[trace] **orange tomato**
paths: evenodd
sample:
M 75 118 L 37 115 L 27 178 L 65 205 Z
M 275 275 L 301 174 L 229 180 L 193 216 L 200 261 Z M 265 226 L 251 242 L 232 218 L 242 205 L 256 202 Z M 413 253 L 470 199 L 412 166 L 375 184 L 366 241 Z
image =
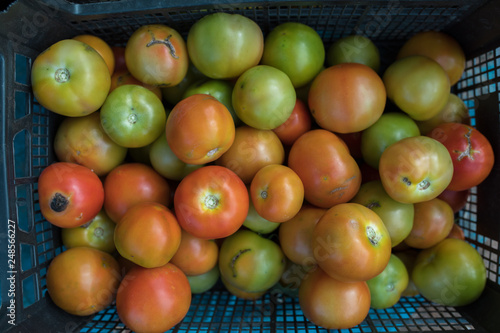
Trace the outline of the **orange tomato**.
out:
M 212 240 L 202 239 L 194 236 L 182 229 L 180 245 L 175 255 L 171 258 L 170 262 L 178 267 L 188 276 L 204 274 L 209 271 L 214 267 L 215 267 L 218 261 L 218 245 Z
M 85 34 L 83 35 L 79 35 L 72 38 L 78 40 L 85 43 L 95 49 L 101 56 L 104 60 L 108 68 L 110 75 L 113 74 L 115 67 L 115 57 L 112 48 L 102 39 L 96 36 L 92 35 Z
M 278 137 L 282 141 L 283 145 L 290 146 L 294 143 L 296 139 L 306 132 L 310 130 L 312 126 L 312 117 L 306 104 L 301 100 L 297 98 L 295 106 L 289 118 L 282 124 L 276 128 L 272 130 Z
M 141 82 L 133 77 L 131 73 L 125 69 L 123 70 L 116 70 L 111 77 L 111 83 L 110 92 L 122 85 L 131 84 L 140 85 L 148 89 L 154 93 L 161 101 L 162 97 L 162 93 L 160 88 L 156 86 L 146 84 Z

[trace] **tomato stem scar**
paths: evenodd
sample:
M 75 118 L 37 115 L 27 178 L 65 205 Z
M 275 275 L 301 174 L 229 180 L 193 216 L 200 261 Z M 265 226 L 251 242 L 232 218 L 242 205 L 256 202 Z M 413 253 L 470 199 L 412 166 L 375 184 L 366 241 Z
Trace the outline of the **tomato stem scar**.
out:
M 453 151 L 456 153 L 460 153 L 458 157 L 457 156 L 457 161 L 461 161 L 463 158 L 467 157 L 471 159 L 471 160 L 475 160 L 474 159 L 472 152 L 472 145 L 471 140 L 472 128 L 469 128 L 467 133 L 465 134 L 464 135 L 467 141 L 467 147 L 465 151 L 461 152 L 457 150 Z
M 248 249 L 243 249 L 238 251 L 235 256 L 231 259 L 230 265 L 233 275 L 233 277 L 237 278 L 237 274 L 235 266 L 236 260 L 244 253 L 251 251 L 251 249 L 247 248 Z
M 205 197 L 204 203 L 207 208 L 211 209 L 215 209 L 217 206 L 219 202 L 218 198 L 214 195 L 210 194 Z
M 149 47 L 156 44 L 163 44 L 169 48 L 171 56 L 176 59 L 180 58 L 176 55 L 176 51 L 174 46 L 170 41 L 170 37 L 171 39 L 172 35 L 170 35 L 163 40 L 157 40 L 152 32 L 150 32 L 152 39 L 146 46 L 147 47 Z
M 428 180 L 424 180 L 420 182 L 417 186 L 417 187 L 419 190 L 423 190 L 427 189 L 430 185 L 430 182 Z
M 70 80 L 70 73 L 68 69 L 66 68 L 58 68 L 55 73 L 54 77 L 57 82 L 60 83 L 64 83 Z
M 69 200 L 63 195 L 57 192 L 58 193 L 55 193 L 50 202 L 50 207 L 53 211 L 58 212 L 63 212 L 67 207 L 69 203 Z

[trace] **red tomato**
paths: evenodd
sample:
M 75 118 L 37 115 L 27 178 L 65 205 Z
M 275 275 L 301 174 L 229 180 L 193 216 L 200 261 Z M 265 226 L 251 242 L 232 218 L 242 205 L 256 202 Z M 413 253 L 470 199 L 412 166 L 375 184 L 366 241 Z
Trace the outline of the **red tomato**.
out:
M 235 135 L 235 128 L 233 118 L 225 105 L 212 96 L 205 94 L 194 94 L 180 101 L 172 110 L 167 120 L 166 127 L 166 136 L 168 144 L 176 156 L 185 163 L 192 164 L 205 164 L 215 160 L 228 150 L 233 143 Z
M 473 127 L 464 124 L 456 123 L 444 123 L 434 128 L 430 133 L 429 136 L 441 142 L 446 148 L 451 156 L 453 163 L 453 176 L 447 189 L 457 191 L 465 190 L 478 185 L 485 180 L 492 170 L 494 162 L 494 155 L 492 147 L 489 141 L 483 134 Z
M 291 146 L 295 140 L 303 134 L 311 129 L 312 123 L 311 115 L 306 104 L 306 103 L 297 98 L 295 106 L 289 118 L 282 124 L 276 128 L 272 130 L 278 137 L 284 145 Z
M 255 208 L 259 215 L 272 222 L 283 222 L 287 221 L 296 215 L 301 208 L 304 198 L 304 188 L 301 180 L 297 174 L 290 168 L 286 166 L 278 164 L 272 164 L 264 167 L 257 172 L 252 181 L 250 187 L 250 197 Z
M 175 30 L 162 24 L 154 24 L 150 25 L 145 25 L 136 30 L 130 37 L 127 43 L 125 51 L 125 57 L 127 68 L 135 78 L 144 83 L 163 87 L 174 86 L 180 83 L 183 79 L 187 72 L 189 62 L 186 45 L 182 36 Z
M 62 252 L 53 259 L 48 268 L 46 278 L 47 290 L 51 298 L 57 306 L 69 313 L 80 316 L 87 316 L 99 312 L 111 304 L 115 299 L 116 292 L 121 278 L 118 262 L 108 253 L 89 247 L 75 247 Z
M 454 213 L 456 213 L 465 207 L 466 204 L 468 200 L 470 192 L 470 189 L 465 190 L 461 191 L 454 191 L 446 189 L 437 197 L 442 200 L 443 200 L 449 204 L 452 208 Z
M 201 239 L 192 235 L 184 230 L 182 229 L 180 245 L 177 251 L 170 261 L 170 262 L 178 267 L 188 276 L 200 275 L 208 272 L 217 265 L 218 257 L 218 252 L 219 252 L 217 244 L 212 240 Z
M 465 237 L 463 229 L 458 225 L 459 224 L 454 223 L 452 228 L 450 232 L 446 238 L 454 238 L 458 239 L 465 240 Z
M 150 268 L 159 267 L 164 265 L 169 262 L 179 247 L 181 240 L 181 229 L 175 217 L 171 211 L 163 205 L 152 202 L 140 202 L 129 208 L 120 220 L 115 229 L 114 238 L 116 247 L 121 256 L 143 267 Z
M 123 70 L 127 70 L 125 59 L 125 47 L 113 46 L 110 48 L 112 49 L 115 62 L 115 66 L 114 71 L 115 72 Z
M 296 172 L 303 182 L 305 193 L 305 198 L 309 203 L 322 208 L 329 208 L 336 204 L 346 202 L 353 198 L 360 186 L 361 182 L 360 171 L 356 162 L 349 152 L 344 142 L 333 133 L 322 129 L 315 129 L 304 134 L 292 144 L 288 159 L 288 166 Z
M 313 81 L 310 88 L 308 98 L 309 108 L 318 125 L 325 129 L 335 132 L 342 133 L 358 132 L 367 128 L 377 121 L 384 110 L 386 102 L 386 92 L 383 81 L 375 71 L 366 65 L 355 63 L 345 63 L 332 66 L 319 73 Z
M 335 279 L 331 277 L 318 267 L 306 276 L 301 283 L 299 290 L 299 304 L 305 315 L 311 322 L 326 329 L 348 329 L 360 324 L 368 315 L 370 308 L 370 292 L 367 283 L 363 281 L 347 283 Z
M 38 192 L 40 208 L 42 215 L 51 223 L 62 228 L 72 228 L 80 226 L 92 220 L 99 212 L 103 206 L 104 196 L 104 191 L 102 182 L 96 174 L 86 167 L 74 163 L 64 162 L 56 162 L 45 168 L 40 175 L 38 181 Z
M 105 193 L 104 206 L 106 212 L 111 219 L 116 223 L 118 223 L 127 210 L 134 205 L 140 202 L 153 201 L 168 207 L 171 200 L 170 187 L 166 179 L 159 175 L 152 167 L 139 163 L 127 163 L 119 166 L 112 170 L 107 176 L 104 182 L 104 189 Z
M 196 237 L 204 239 L 214 239 L 226 237 L 234 233 L 243 225 L 249 209 L 249 198 L 248 191 L 245 185 L 237 175 L 229 169 L 221 166 L 209 165 L 193 171 L 182 180 L 175 191 L 174 200 L 175 213 L 182 228 Z
M 336 133 L 337 136 L 344 141 L 344 142 L 348 148 L 350 153 L 353 157 L 358 159 L 362 159 L 361 144 L 363 130 L 359 132 L 345 133 Z
M 414 204 L 414 218 L 412 230 L 409 235 L 405 238 L 404 242 L 411 247 L 421 249 L 429 248 L 435 245 L 447 237 L 453 227 L 454 221 L 454 215 L 450 206 L 445 201 L 435 198 L 428 201 L 417 203 Z
M 130 329 L 134 331 L 141 332 L 159 333 L 167 331 L 180 322 L 186 315 L 189 309 L 191 302 L 191 290 L 187 277 L 181 270 L 171 263 L 169 263 L 163 266 L 149 269 L 141 267 L 134 267 L 126 274 L 119 287 L 116 298 L 116 307 L 117 313 L 121 321 Z
M 336 205 L 325 212 L 316 225 L 313 232 L 312 247 L 315 259 L 324 272 L 338 280 L 349 282 L 369 280 L 382 272 L 389 261 L 392 247 L 390 235 L 381 218 L 374 212 L 368 208 L 356 203 L 346 203 Z
M 215 161 L 216 165 L 224 166 L 230 169 L 238 175 L 245 184 L 250 184 L 254 176 L 262 167 L 272 164 L 283 164 L 285 157 L 285 153 L 283 145 L 277 135 L 272 130 L 262 130 L 247 126 L 241 126 L 236 128 L 234 141 L 230 148 L 220 158 Z

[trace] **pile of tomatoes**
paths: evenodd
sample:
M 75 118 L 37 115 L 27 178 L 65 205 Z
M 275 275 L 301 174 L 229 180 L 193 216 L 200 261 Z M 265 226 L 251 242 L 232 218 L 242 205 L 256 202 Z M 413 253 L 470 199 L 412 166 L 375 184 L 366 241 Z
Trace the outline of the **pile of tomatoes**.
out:
M 55 43 L 37 57 L 32 68 L 33 94 L 42 106 L 64 116 L 55 136 L 54 148 L 58 161 L 46 167 L 39 177 L 38 192 L 41 214 L 60 229 L 66 250 L 54 258 L 47 271 L 47 289 L 54 303 L 75 315 L 91 315 L 115 302 L 119 317 L 132 331 L 163 332 L 182 321 L 189 308 L 192 294 L 208 291 L 219 281 L 235 296 L 255 300 L 276 287 L 295 293 L 307 319 L 328 329 L 350 328 L 364 321 L 370 308 L 387 308 L 397 303 L 402 295 L 421 294 L 435 303 L 458 306 L 476 301 L 486 285 L 486 271 L 480 254 L 464 240 L 463 233 L 454 222 L 454 214 L 464 206 L 470 189 L 484 181 L 492 169 L 494 158 L 490 143 L 478 130 L 468 125 L 467 107 L 450 89 L 459 79 L 466 65 L 462 49 L 451 37 L 436 31 L 418 33 L 404 44 L 395 60 L 380 74 L 380 57 L 375 43 L 359 34 L 340 39 L 326 48 L 317 32 L 304 24 L 292 22 L 280 24 L 266 36 L 254 21 L 238 14 L 216 13 L 206 15 L 192 26 L 185 41 L 176 30 L 161 24 L 142 26 L 131 35 L 125 47 L 112 46 L 95 36 L 83 35 Z

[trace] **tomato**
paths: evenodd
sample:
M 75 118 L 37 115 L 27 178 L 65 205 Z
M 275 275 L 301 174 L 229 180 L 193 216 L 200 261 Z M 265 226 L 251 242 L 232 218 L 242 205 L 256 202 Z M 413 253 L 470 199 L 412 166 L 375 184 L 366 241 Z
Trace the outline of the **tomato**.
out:
M 179 181 L 191 172 L 203 166 L 203 164 L 188 164 L 180 160 L 174 153 L 168 144 L 165 133 L 162 133 L 151 145 L 149 152 L 149 158 L 151 165 L 159 174 L 168 179 Z
M 456 95 L 450 92 L 448 100 L 444 108 L 435 116 L 427 120 L 423 121 L 417 121 L 416 123 L 420 130 L 423 135 L 427 135 L 437 126 L 443 123 L 454 122 L 459 123 L 470 124 L 470 119 L 468 109 L 464 102 Z
M 454 123 L 444 123 L 434 128 L 428 136 L 435 139 L 442 143 L 446 148 L 451 156 L 453 163 L 453 176 L 447 189 L 455 191 L 462 191 L 478 185 L 483 182 L 490 173 L 493 168 L 494 162 L 494 153 L 491 145 L 489 141 L 483 134 L 473 127 L 464 124 Z
M 454 191 L 446 189 L 437 197 L 442 200 L 443 200 L 449 204 L 453 210 L 454 213 L 456 213 L 463 209 L 467 203 L 469 197 L 470 191 L 470 189 L 465 190 L 461 191 Z
M 174 86 L 160 87 L 164 101 L 171 105 L 172 107 L 183 99 L 185 91 L 193 84 L 197 81 L 207 79 L 206 75 L 205 77 L 190 61 L 186 75 L 180 83 Z
M 191 291 L 189 283 L 184 273 L 173 264 L 169 263 L 163 266 L 149 269 L 141 267 L 132 268 L 124 277 L 118 289 L 116 297 L 116 310 L 120 320 L 131 330 L 138 332 L 145 332 L 158 333 L 167 331 L 179 323 L 187 315 L 191 302 Z
M 287 262 L 285 270 L 282 275 L 279 282 L 275 287 L 279 290 L 283 290 L 284 294 L 294 297 L 298 297 L 298 292 L 303 279 L 311 271 L 317 269 L 317 265 L 305 265 L 297 264 L 287 259 Z
M 247 216 L 243 224 L 243 226 L 257 233 L 262 234 L 268 234 L 272 232 L 277 229 L 280 225 L 280 223 L 272 222 L 266 219 L 259 215 L 254 206 L 251 200 L 249 202 L 249 208 Z
M 385 309 L 393 306 L 400 300 L 402 292 L 407 288 L 409 281 L 409 277 L 408 272 L 403 262 L 395 255 L 392 253 L 390 259 L 385 269 L 378 275 L 370 280 L 366 281 L 370 290 L 371 298 L 371 307 L 375 309 Z
M 404 241 L 406 244 L 414 248 L 424 249 L 433 246 L 443 240 L 450 232 L 454 223 L 454 214 L 450 206 L 445 201 L 435 198 L 428 201 L 420 202 L 414 204 L 415 211 L 413 227 L 409 235 Z
M 102 107 L 100 113 L 102 126 L 107 135 L 118 144 L 124 147 L 132 148 L 145 146 L 157 139 L 164 129 L 166 118 L 166 114 L 163 105 L 156 95 L 148 89 L 138 85 L 124 85 L 117 88 L 111 92 Z
M 255 175 L 262 167 L 272 164 L 283 164 L 285 157 L 285 153 L 283 145 L 276 134 L 270 130 L 261 130 L 248 126 L 241 126 L 235 129 L 235 136 L 232 146 L 220 158 L 215 161 L 215 164 L 229 168 L 239 176 L 245 184 L 249 184 Z
M 234 123 L 236 127 L 241 125 L 242 123 L 236 114 L 232 105 L 232 97 L 233 85 L 231 82 L 223 80 L 207 79 L 202 79 L 188 86 L 183 95 L 183 98 L 185 98 L 195 94 L 207 94 L 212 96 L 225 105 L 228 110 L 233 118 Z
M 450 83 L 448 77 L 443 69 L 438 63 L 431 59 L 424 56 L 416 55 L 406 57 L 395 61 L 388 67 L 383 75 L 383 81 L 385 85 L 388 99 L 392 101 L 399 108 L 415 120 L 420 121 L 427 120 L 437 115 L 446 106 L 450 92 Z
M 482 293 L 485 287 L 487 278 L 487 273 L 482 257 L 473 246 L 462 240 L 449 238 L 428 249 L 423 250 L 418 254 L 412 274 L 412 278 L 421 295 L 433 302 L 447 306 L 463 306 L 471 303 L 477 299 Z
M 305 199 L 310 203 L 321 208 L 329 208 L 336 204 L 346 202 L 353 198 L 360 186 L 361 180 L 359 167 L 354 159 L 350 154 L 342 140 L 337 137 L 334 133 L 321 129 L 316 129 L 308 132 L 299 137 L 291 147 L 288 159 L 288 166 L 297 173 L 303 182 Z
M 300 87 L 305 85 L 313 79 L 321 70 L 325 60 L 325 51 L 322 39 L 316 31 L 307 25 L 297 22 L 286 22 L 278 25 L 266 36 L 264 46 L 261 64 L 276 67 L 288 75 L 294 87 Z
M 380 180 L 375 180 L 362 184 L 357 194 L 350 202 L 358 203 L 374 211 L 381 218 L 389 233 L 392 247 L 396 246 L 404 240 L 410 233 L 413 227 L 414 213 L 414 205 L 410 203 L 403 203 L 396 201 L 389 196 L 385 190 Z
M 171 211 L 163 205 L 153 202 L 141 202 L 130 207 L 122 217 L 117 224 L 114 235 L 114 239 L 117 249 L 121 256 L 143 267 L 150 268 L 159 267 L 167 264 L 179 248 L 181 240 L 181 229 L 175 217 Z
M 314 118 L 320 127 L 335 132 L 341 133 L 358 132 L 367 128 L 377 121 L 384 111 L 386 100 L 386 93 L 383 81 L 375 71 L 366 65 L 355 63 L 345 63 L 329 67 L 318 74 L 313 81 L 309 90 L 308 101 L 309 108 Z
M 380 157 L 385 149 L 392 144 L 404 138 L 421 135 L 419 129 L 414 120 L 402 113 L 385 113 L 372 125 L 361 133 L 361 150 L 364 161 L 372 167 L 378 169 L 379 165 Z
M 311 244 L 312 240 L 314 228 L 327 209 L 315 207 L 305 203 L 294 217 L 286 222 L 281 224 L 279 230 L 279 240 L 281 248 L 288 259 L 293 263 L 308 267 L 316 265 L 316 261 L 314 257 L 313 249 Z
M 187 72 L 189 61 L 186 44 L 181 35 L 174 29 L 162 24 L 143 25 L 135 31 L 128 39 L 125 51 L 125 57 L 127 68 L 136 79 L 147 84 L 161 86 L 161 87 L 174 86 L 181 82 Z
M 190 59 L 193 63 L 205 76 L 215 79 L 229 79 L 236 78 L 249 68 L 257 65 L 260 61 L 263 53 L 264 39 L 262 31 L 258 25 L 251 19 L 239 14 L 232 14 L 219 12 L 206 15 L 193 24 L 188 32 L 187 41 L 187 47 Z
M 216 284 L 219 279 L 220 275 L 219 267 L 216 264 L 212 269 L 205 273 L 198 275 L 186 275 L 189 282 L 192 294 L 200 294 L 205 292 L 213 288 Z
M 416 258 L 418 254 L 421 250 L 409 248 L 408 249 L 394 252 L 394 253 L 404 264 L 408 274 L 409 279 L 408 281 L 408 285 L 405 290 L 401 292 L 401 296 L 406 297 L 413 297 L 419 295 L 419 292 L 416 287 L 411 277 Z M 405 244 L 404 242 L 400 244 Z
M 364 281 L 346 283 L 332 278 L 321 269 L 317 268 L 305 277 L 302 282 L 299 289 L 299 304 L 306 318 L 307 318 L 316 325 L 326 329 L 347 329 L 361 324 L 368 314 L 370 309 L 370 292 L 366 282 Z
M 462 240 L 465 240 L 465 235 L 463 230 L 458 224 L 454 223 L 452 228 L 450 232 L 446 238 L 454 238 Z
M 117 224 L 130 207 L 140 202 L 150 201 L 158 203 L 168 207 L 170 203 L 170 187 L 167 181 L 149 166 L 139 163 L 127 163 L 119 166 L 112 170 L 107 176 L 104 181 L 104 189 L 105 193 L 104 208 L 108 216 Z
M 342 203 L 334 206 L 326 211 L 316 225 L 313 232 L 312 247 L 314 256 L 319 266 L 330 276 L 336 279 L 347 282 L 360 281 L 365 281 L 374 277 L 382 272 L 390 259 L 391 249 L 391 241 L 389 233 L 380 217 L 370 209 L 357 203 Z
M 34 97 L 42 106 L 53 112 L 66 116 L 83 116 L 96 111 L 102 106 L 108 94 L 110 87 L 110 76 L 107 65 L 101 56 L 93 48 L 82 42 L 70 39 L 66 39 L 55 43 L 37 56 L 33 63 L 31 71 L 31 81 Z
M 465 55 L 463 50 L 459 43 L 452 37 L 446 33 L 435 31 L 425 31 L 417 33 L 408 40 L 405 43 L 399 51 L 397 57 L 401 58 L 413 55 L 419 55 L 426 56 L 436 61 L 445 71 L 449 78 L 451 85 L 455 85 L 461 77 L 465 68 Z
M 296 98 L 296 103 L 289 118 L 282 124 L 272 130 L 278 137 L 282 143 L 286 146 L 291 146 L 295 141 L 299 137 L 306 132 L 310 130 L 312 126 L 312 122 L 311 115 L 305 102 L 304 102 Z
M 250 187 L 250 197 L 255 208 L 259 215 L 272 222 L 283 222 L 287 221 L 296 215 L 302 206 L 304 198 L 304 187 L 300 178 L 292 169 L 286 166 L 278 164 L 272 164 L 262 168 L 257 172 L 252 181 Z
M 114 72 L 120 71 L 123 70 L 127 70 L 125 58 L 125 47 L 117 46 L 112 46 L 111 48 L 113 53 L 115 65 Z
M 380 65 L 380 55 L 377 46 L 367 37 L 360 35 L 353 35 L 341 38 L 332 44 L 328 49 L 326 55 L 326 62 L 328 66 L 332 66 L 343 63 L 358 63 L 366 65 L 373 69 L 374 71 L 378 72 Z
M 448 187 L 453 175 L 453 164 L 450 155 L 444 146 L 438 141 L 428 137 L 422 136 L 416 136 L 403 139 L 394 143 L 385 149 L 381 156 L 379 164 L 379 171 L 382 183 L 386 191 L 394 200 L 405 203 L 413 203 L 425 201 L 432 199 L 438 196 L 442 191 Z
M 246 186 L 236 174 L 229 169 L 221 166 L 209 165 L 193 171 L 180 182 L 175 192 L 174 199 L 175 213 L 182 228 L 196 237 L 206 239 L 214 239 L 226 237 L 237 231 L 243 224 L 248 213 L 249 197 Z
M 104 191 L 102 182 L 96 174 L 86 167 L 74 163 L 62 162 L 55 162 L 46 167 L 41 173 L 38 179 L 38 194 L 40 209 L 43 217 L 52 224 L 62 228 L 71 228 L 80 226 L 88 222 L 96 216 L 103 206 L 104 196 Z
M 78 117 L 71 117 L 64 118 L 57 129 L 54 141 L 54 151 L 59 161 L 76 163 L 87 167 L 93 171 L 99 176 L 104 176 L 117 166 L 123 162 L 127 153 L 127 148 L 121 146 L 110 139 L 101 126 L 100 114 L 98 111 L 86 116 Z
M 335 133 L 345 144 L 347 147 L 350 153 L 355 159 L 359 159 L 361 162 L 365 162 L 362 160 L 361 145 L 361 138 L 364 131 L 359 131 L 361 132 L 341 133 Z
M 119 70 L 115 71 L 111 77 L 111 83 L 110 92 L 111 92 L 120 86 L 129 84 L 142 86 L 153 92 L 161 101 L 162 95 L 161 90 L 159 87 L 143 83 L 133 77 L 131 73 L 126 69 L 124 70 Z
M 182 229 L 180 245 L 176 252 L 170 261 L 172 263 L 182 270 L 187 275 L 198 275 L 206 273 L 217 265 L 218 255 L 219 250 L 217 244 L 212 240 L 202 239 L 194 236 Z
M 86 316 L 94 314 L 108 307 L 115 299 L 116 292 L 121 279 L 118 263 L 110 254 L 90 247 L 75 247 L 62 252 L 52 260 L 47 270 L 46 281 L 46 287 L 51 299 L 58 307 L 71 314 L 81 316 Z
M 166 138 L 169 145 L 176 156 L 182 161 L 189 164 L 205 164 L 215 160 L 228 150 L 233 143 L 235 135 L 235 128 L 233 120 L 230 113 L 226 107 L 214 97 L 206 94 L 197 94 L 185 98 L 174 107 L 169 115 L 166 125 Z
M 114 71 L 115 67 L 115 59 L 113 51 L 109 45 L 102 39 L 96 36 L 87 34 L 79 35 L 72 38 L 74 39 L 83 42 L 95 49 L 101 56 L 105 62 L 108 68 L 110 75 L 112 75 Z
M 244 123 L 258 129 L 271 130 L 283 124 L 290 116 L 294 108 L 296 101 L 296 95 L 294 87 L 289 77 L 282 71 L 274 67 L 266 65 L 258 65 L 247 70 L 238 78 L 235 84 L 232 95 L 232 101 L 235 113 Z
M 113 253 L 116 249 L 114 241 L 114 236 L 115 224 L 106 214 L 104 210 L 101 210 L 92 220 L 78 227 L 72 228 L 63 228 L 61 231 L 61 239 L 64 246 L 69 249 L 74 247 L 85 246 L 95 248 L 104 252 Z
M 218 265 L 220 270 L 221 276 L 228 284 L 234 287 L 247 292 L 262 292 L 267 290 L 278 282 L 285 268 L 286 259 L 278 244 L 251 231 L 247 230 L 238 230 L 232 235 L 224 239 L 220 248 Z
M 232 285 L 222 277 L 221 276 L 221 280 L 227 291 L 238 298 L 248 300 L 256 300 L 262 297 L 267 291 L 249 292 L 236 287 Z

